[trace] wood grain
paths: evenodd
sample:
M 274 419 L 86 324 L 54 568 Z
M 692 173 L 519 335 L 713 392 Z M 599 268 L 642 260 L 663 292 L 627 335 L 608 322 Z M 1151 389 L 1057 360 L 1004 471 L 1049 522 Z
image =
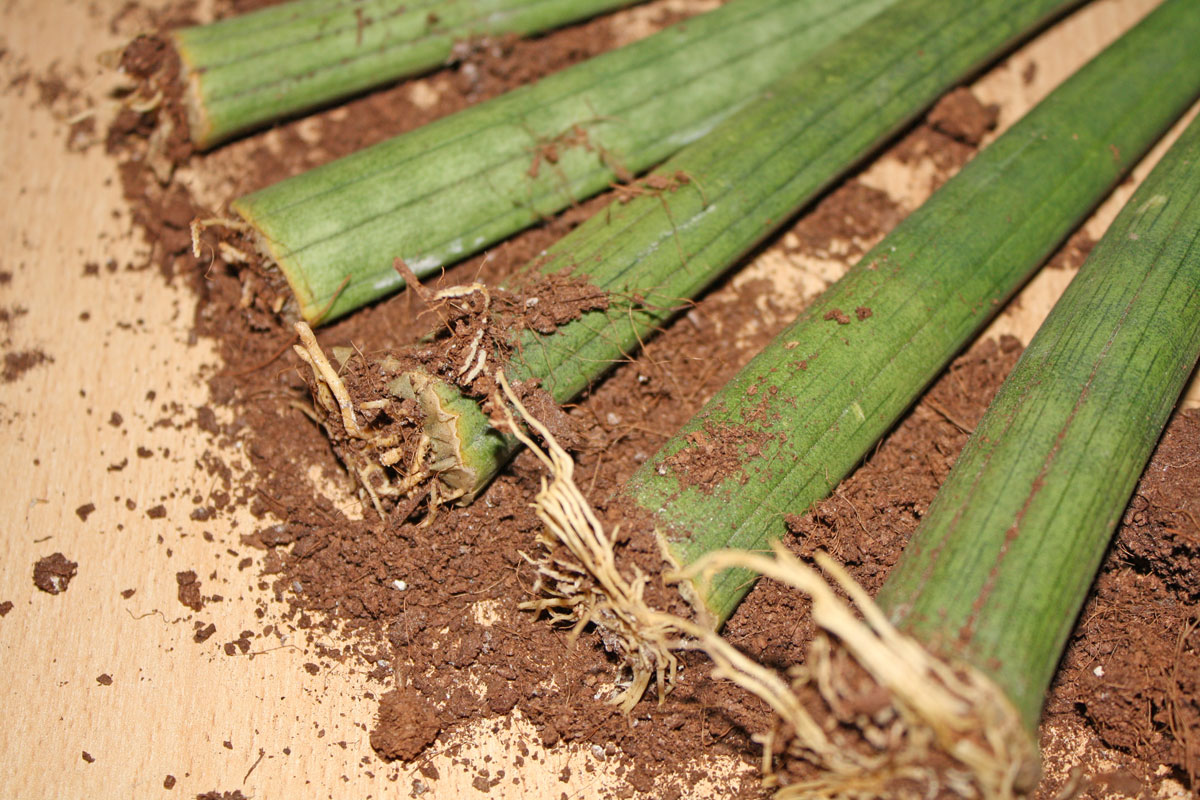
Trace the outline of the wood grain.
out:
M 206 402 L 203 377 L 220 368 L 209 342 L 188 343 L 193 300 L 154 271 L 135 269 L 146 259 L 120 196 L 113 163 L 99 146 L 67 153 L 67 117 L 90 103 L 103 110 L 112 80 L 95 58 L 121 41 L 107 26 L 123 3 L 8 1 L 0 17 L 4 54 L 0 61 L 0 269 L 12 277 L 0 285 L 0 307 L 16 313 L 0 329 L 6 352 L 42 351 L 52 360 L 0 385 L 0 517 L 4 524 L 0 598 L 15 605 L 0 621 L 0 709 L 0 796 L 25 798 L 194 796 L 200 792 L 241 790 L 249 797 L 408 797 L 416 779 L 432 786 L 432 796 L 483 796 L 473 785 L 482 769 L 505 774 L 488 797 L 591 797 L 612 780 L 614 764 L 582 747 L 543 750 L 519 717 L 485 722 L 435 745 L 436 782 L 420 775 L 414 766 L 385 765 L 372 754 L 366 738 L 375 709 L 363 676 L 345 667 L 309 674 L 303 665 L 315 659 L 298 640 L 242 655 L 226 656 L 221 644 L 280 620 L 259 583 L 258 565 L 238 570 L 241 558 L 258 555 L 238 542 L 254 525 L 248 517 L 201 522 L 189 519 L 194 493 L 207 495 L 214 479 L 197 464 L 219 446 L 193 424 L 194 408 Z M 978 94 L 1001 105 L 1006 125 L 1155 4 L 1149 0 L 1105 0 L 1072 15 L 978 80 Z M 1027 339 L 1071 275 L 1057 270 L 1036 279 L 992 328 Z M 67 592 L 53 597 L 34 588 L 31 569 L 38 558 L 60 551 L 80 565 Z M 878 162 L 865 177 L 912 208 L 921 198 L 922 177 L 896 163 Z M 225 597 L 194 613 L 176 601 L 176 571 L 196 570 L 205 594 Z M 822 265 L 797 263 L 768 250 L 745 274 L 799 267 L 823 279 Z M 38 82 L 54 73 L 85 94 L 42 103 Z M 735 765 L 714 759 L 705 766 L 714 783 L 688 787 L 689 796 L 716 794 Z M 1125 183 L 1087 225 L 1097 238 L 1133 185 Z M 215 623 L 217 633 L 201 645 L 192 640 L 196 623 Z M 240 472 L 235 444 L 219 454 Z M 1032 83 L 1020 77 L 1030 62 L 1037 64 Z M 101 276 L 84 276 L 88 262 L 100 265 Z M 75 510 L 89 502 L 97 508 L 83 519 Z M 522 741 L 533 753 L 517 768 Z M 166 515 L 154 519 L 146 512 L 160 504 Z M 1200 405 L 1200 390 L 1193 384 L 1190 401 Z M 571 780 L 558 780 L 569 764 Z

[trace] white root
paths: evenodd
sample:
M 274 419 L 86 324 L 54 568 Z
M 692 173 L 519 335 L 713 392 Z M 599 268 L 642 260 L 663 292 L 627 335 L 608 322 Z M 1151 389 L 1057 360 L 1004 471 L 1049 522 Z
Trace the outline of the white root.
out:
M 293 347 L 300 358 L 307 363 L 321 382 L 327 387 L 336 400 L 347 434 L 359 439 L 369 439 L 368 435 L 359 426 L 355 418 L 353 404 L 344 383 L 324 354 L 316 340 L 311 328 L 303 321 L 295 323 L 295 329 L 302 343 Z
M 723 551 L 707 554 L 678 576 L 703 579 L 729 567 L 749 568 L 810 595 L 814 622 L 835 641 L 822 634 L 812 643 L 807 664 L 792 670 L 794 690 L 812 683 L 835 717 L 845 718 L 848 699 L 855 695 L 836 666 L 838 655 L 850 656 L 887 694 L 888 704 L 872 714 L 859 713 L 853 720 L 869 751 L 833 741 L 799 702 L 793 690 L 781 696 L 779 675 L 749 660 L 710 631 L 688 629 L 718 666 L 717 672 L 765 700 L 794 731 L 790 751 L 825 769 L 823 777 L 782 788 L 777 798 L 822 798 L 931 797 L 946 789 L 961 797 L 1008 800 L 1033 787 L 1038 767 L 1036 749 L 1015 708 L 989 678 L 967 665 L 950 666 L 914 640 L 900 633 L 862 588 L 828 554 L 816 554 L 817 565 L 851 598 L 852 607 L 841 600 L 824 577 L 776 543 L 773 557 L 745 552 Z M 950 757 L 954 763 L 935 767 L 931 758 L 936 752 Z
M 529 413 L 512 390 L 501 369 L 494 374 L 508 401 L 527 425 L 541 436 L 547 448 L 544 452 L 514 419 L 508 405 L 501 401 L 495 404 L 504 410 L 509 430 L 549 468 L 550 479 L 544 478 L 533 507 L 547 528 L 540 537 L 549 554 L 535 563 L 540 575 L 535 590 L 549 595 L 523 604 L 525 608 L 547 612 L 553 621 L 573 623 L 575 635 L 591 622 L 600 628 L 607 644 L 625 657 L 633 673 L 632 683 L 612 701 L 628 713 L 642 697 L 652 677 L 657 681 L 661 699 L 674 684 L 679 663 L 674 652 L 684 646 L 678 619 L 650 608 L 643 598 L 649 577 L 639 571 L 629 580 L 617 569 L 611 539 L 573 480 L 574 462 L 545 427 Z

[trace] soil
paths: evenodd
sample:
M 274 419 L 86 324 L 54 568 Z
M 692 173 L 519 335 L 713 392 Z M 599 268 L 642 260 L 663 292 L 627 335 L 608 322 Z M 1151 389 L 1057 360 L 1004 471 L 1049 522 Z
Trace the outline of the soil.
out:
M 453 66 L 201 155 L 176 148 L 166 171 L 142 160 L 154 115 L 119 118 L 108 138 L 136 221 L 164 278 L 191 286 L 196 297 L 194 336 L 213 338 L 226 366 L 210 378 L 211 407 L 199 410 L 196 425 L 248 454 L 249 472 L 235 472 L 217 452 L 205 457 L 214 488 L 197 498 L 194 517 L 217 521 L 232 507 L 248 507 L 260 523 L 242 542 L 254 549 L 269 599 L 284 608 L 288 625 L 317 655 L 310 665 L 318 671 L 337 661 L 362 669 L 378 682 L 380 703 L 370 742 L 380 758 L 420 761 L 431 743 L 483 718 L 501 720 L 516 708 L 536 726 L 544 746 L 577 741 L 623 765 L 624 792 L 677 797 L 704 775 L 693 759 L 698 749 L 758 764 L 760 750 L 751 738 L 773 724 L 764 706 L 728 683 L 714 680 L 703 657 L 688 653 L 676 690 L 659 704 L 649 696 L 626 718 L 604 700 L 614 693 L 614 660 L 599 641 L 585 633 L 578 641 L 519 608 L 536 576 L 520 552 L 530 550 L 541 525 L 528 505 L 543 472 L 532 454 L 521 453 L 476 503 L 424 519 L 351 513 L 312 486 L 312 465 L 342 498 L 353 490 L 324 433 L 295 408 L 311 400 L 304 369 L 290 349 L 293 332 L 271 309 L 281 288 L 221 260 L 208 238 L 200 260 L 191 256 L 190 221 L 223 210 L 191 192 L 178 173 L 204 174 L 229 199 L 422 124 L 598 53 L 615 41 L 607 17 L 532 40 L 472 43 Z M 1200 589 L 1200 414 L 1177 413 L 1130 505 L 1048 699 L 1040 736 L 1048 770 L 1036 796 L 1052 798 L 1065 788 L 1081 797 L 1157 789 L 1166 777 L 1194 788 L 1200 755 L 1200 637 L 1194 616 Z M 800 309 L 765 280 L 729 281 L 709 293 L 566 411 L 579 434 L 572 447 L 581 486 L 606 516 L 620 513 L 604 504 L 632 473 Z M 1022 347 L 1012 337 L 979 343 L 959 358 L 853 474 L 815 508 L 790 513 L 788 546 L 803 556 L 825 548 L 870 590 L 878 588 Z M 886 233 L 906 212 L 896 201 L 852 176 L 815 204 L 778 239 L 784 250 L 849 262 Z M 762 580 L 730 620 L 724 635 L 744 652 L 781 670 L 801 659 L 810 630 L 806 599 Z M 937 184 L 967 162 L 996 115 L 961 89 L 890 145 L 890 157 L 930 164 Z M 373 305 L 319 332 L 323 347 L 352 346 L 370 357 L 414 341 L 432 327 L 411 292 Z M 497 286 L 605 201 L 584 204 L 447 271 L 430 289 L 477 281 Z M 76 566 L 57 553 L 34 569 L 38 587 L 53 593 L 64 590 Z M 710 430 L 713 479 L 736 467 L 720 460 L 740 433 Z M 194 572 L 178 572 L 179 601 L 198 613 L 204 601 Z M 1077 265 L 1091 241 L 1075 238 L 1054 259 L 1059 265 Z M 170 64 L 170 56 L 147 42 L 134 64 Z M 738 784 L 738 797 L 764 797 L 756 779 Z M 868 318 L 870 308 L 845 309 L 837 322 Z M 195 621 L 197 643 L 212 637 L 216 626 Z M 678 18 L 661 2 L 660 25 Z M 484 790 L 495 779 L 479 771 Z M 241 797 L 240 791 L 199 797 Z
M 399 759 L 406 761 L 414 759 L 436 740 L 441 728 L 437 710 L 419 693 L 412 688 L 404 687 L 387 692 L 380 698 L 378 718 L 370 739 L 372 748 L 383 758 L 388 760 Z
M 33 571 L 33 582 L 38 589 L 49 594 L 56 595 L 67 590 L 72 579 L 76 576 L 78 564 L 67 559 L 60 551 L 36 561 Z

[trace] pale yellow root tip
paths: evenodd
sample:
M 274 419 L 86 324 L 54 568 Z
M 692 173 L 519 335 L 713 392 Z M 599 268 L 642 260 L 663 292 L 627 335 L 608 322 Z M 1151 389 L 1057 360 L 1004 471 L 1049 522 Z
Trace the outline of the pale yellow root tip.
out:
M 514 419 L 507 403 L 498 402 L 514 435 L 547 466 L 551 478 L 543 480 L 533 506 L 546 527 L 541 537 L 546 553 L 534 563 L 540 573 L 535 590 L 544 596 L 523 606 L 548 613 L 552 620 L 572 624 L 576 633 L 594 622 L 606 646 L 625 658 L 633 676 L 630 685 L 612 700 L 627 712 L 640 700 L 653 677 L 657 682 L 661 698 L 675 682 L 678 662 L 674 652 L 684 646 L 675 617 L 655 611 L 643 599 L 649 577 L 638 571 L 630 580 L 617 569 L 612 540 L 573 480 L 574 463 L 546 427 L 530 414 L 517 397 L 500 369 L 494 374 L 508 401 L 525 423 L 541 437 L 547 449 L 540 448 Z

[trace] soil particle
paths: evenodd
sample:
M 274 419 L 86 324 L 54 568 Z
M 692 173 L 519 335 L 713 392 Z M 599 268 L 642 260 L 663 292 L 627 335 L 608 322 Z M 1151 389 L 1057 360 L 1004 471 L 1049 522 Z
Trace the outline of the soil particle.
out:
M 176 779 L 174 775 L 169 774 L 165 776 L 163 783 L 163 788 L 169 790 L 173 789 L 176 783 Z
M 39 350 L 32 349 L 5 353 L 3 368 L 0 372 L 0 382 L 11 383 L 17 380 L 30 370 L 44 363 L 53 363 L 53 358 Z
M 6 616 L 14 607 L 14 603 L 11 601 L 0 602 L 0 617 Z
M 157 37 L 146 35 L 140 35 L 127 45 L 122 53 L 120 63 L 120 69 L 136 79 L 147 79 L 162 69 L 169 55 L 166 41 Z
M 91 754 L 86 751 L 82 751 L 81 756 L 83 761 L 90 764 L 95 762 L 95 759 Z
M 370 735 L 371 746 L 380 757 L 389 761 L 393 760 L 410 761 L 436 740 L 441 728 L 436 710 L 420 693 L 410 687 L 391 690 L 380 698 L 377 722 Z
M 988 131 L 995 127 L 998 119 L 999 107 L 994 104 L 985 105 L 979 101 L 971 91 L 965 87 L 959 87 L 941 98 L 927 115 L 928 122 L 933 129 L 967 145 L 978 146 Z
M 904 210 L 883 191 L 866 185 L 856 178 L 851 178 L 823 197 L 810 214 L 806 214 L 793 228 L 790 236 L 784 236 L 783 245 L 787 251 L 801 256 L 840 260 L 848 262 L 861 256 L 904 217 Z
M 1074 233 L 1047 264 L 1048 267 L 1058 269 L 1076 269 L 1084 263 L 1090 254 L 1096 243 L 1086 229 L 1082 228 Z
M 216 626 L 212 622 L 206 625 L 200 624 L 193 636 L 193 640 L 198 644 L 202 644 L 214 635 L 216 631 Z
M 204 608 L 204 600 L 201 593 L 201 584 L 194 570 L 181 571 L 176 574 L 177 587 L 177 598 L 181 604 L 197 612 Z
M 96 506 L 92 503 L 89 502 L 76 508 L 75 512 L 81 521 L 86 522 L 89 515 L 96 510 Z
M 832 308 L 823 315 L 823 319 L 826 321 L 835 321 L 840 325 L 848 325 L 851 321 L 848 315 L 847 315 L 839 308 Z
M 71 580 L 76 576 L 78 563 L 68 560 L 60 551 L 38 560 L 34 566 L 33 577 L 34 584 L 42 591 L 54 595 L 66 591 Z
M 901 162 L 910 164 L 927 161 L 936 169 L 931 177 L 930 191 L 937 189 L 966 163 L 977 150 L 976 142 L 996 124 L 997 114 L 993 107 L 983 105 L 966 88 L 960 88 L 939 102 L 929 113 L 924 122 L 916 126 L 902 139 L 893 152 Z
M 211 791 L 196 795 L 196 800 L 250 800 L 239 790 L 229 791 L 231 792 Z
M 106 686 L 111 686 L 113 682 L 111 675 L 105 673 L 97 676 L 96 681 L 99 685 Z

